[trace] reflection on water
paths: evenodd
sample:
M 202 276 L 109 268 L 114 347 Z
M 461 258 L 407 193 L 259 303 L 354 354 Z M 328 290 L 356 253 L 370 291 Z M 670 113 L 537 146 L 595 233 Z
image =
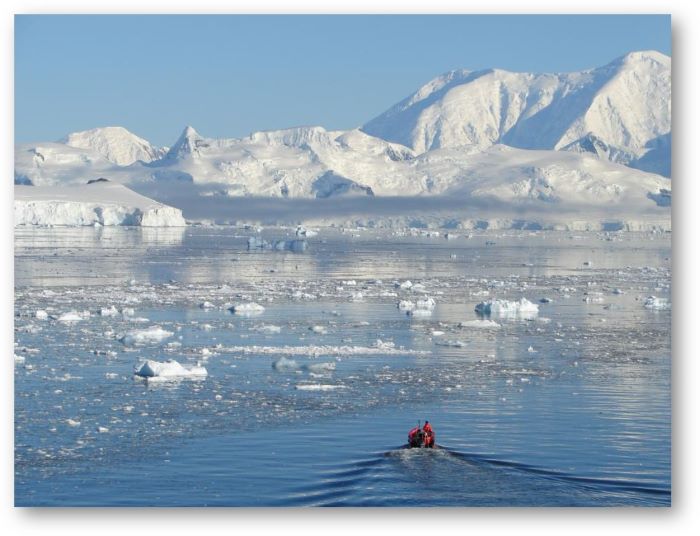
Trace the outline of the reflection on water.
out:
M 476 278 L 515 275 L 527 277 L 579 274 L 595 279 L 597 270 L 631 266 L 657 265 L 670 257 L 670 236 L 653 237 L 640 241 L 635 233 L 505 232 L 451 232 L 455 239 L 402 236 L 393 232 L 360 230 L 346 232 L 330 229 L 309 240 L 310 251 L 303 253 L 247 250 L 247 237 L 257 235 L 257 231 L 227 227 L 148 228 L 103 227 L 99 228 L 16 228 L 15 233 L 15 285 L 98 285 L 120 283 L 132 279 L 155 284 L 174 280 L 189 283 L 210 283 L 268 278 L 297 279 L 328 277 L 371 279 L 472 276 Z M 272 229 L 263 230 L 261 236 L 269 240 L 294 237 L 294 229 Z

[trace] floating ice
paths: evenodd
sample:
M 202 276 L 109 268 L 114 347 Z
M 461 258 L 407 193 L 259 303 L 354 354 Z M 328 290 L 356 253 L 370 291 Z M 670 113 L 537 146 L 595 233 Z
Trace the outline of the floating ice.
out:
M 272 364 L 272 368 L 279 371 L 292 370 L 297 370 L 299 367 L 298 363 L 295 360 L 283 357 L 278 358 L 280 359 L 275 360 Z
M 39 320 L 44 320 L 48 318 L 48 314 L 46 311 L 42 310 L 37 310 L 35 314 L 35 318 Z
M 432 310 L 430 309 L 416 308 L 414 309 L 406 312 L 410 316 L 421 317 L 425 317 L 433 315 L 432 314 Z
M 521 298 L 519 301 L 497 300 L 491 300 L 482 302 L 476 305 L 475 310 L 477 314 L 490 316 L 493 315 L 504 318 L 533 319 L 538 313 L 538 306 L 525 298 Z
M 407 280 L 400 283 L 395 283 L 395 287 L 400 288 L 398 289 L 406 290 L 410 289 L 413 285 L 411 281 Z
M 477 319 L 479 320 L 464 321 L 459 323 L 458 326 L 461 328 L 468 328 L 491 329 L 496 329 L 502 327 L 498 323 L 492 320 L 488 319 Z
M 229 308 L 232 313 L 241 315 L 250 316 L 261 314 L 265 309 L 264 307 L 254 302 L 249 302 L 245 303 L 236 304 Z
M 276 240 L 270 241 L 256 237 L 249 237 L 247 242 L 248 250 L 257 249 L 270 250 L 285 251 L 304 252 L 308 247 L 308 242 L 305 240 Z
M 212 303 L 208 301 L 205 301 L 199 304 L 200 309 L 201 308 L 204 309 L 208 309 L 215 308 L 215 305 Z
M 648 309 L 657 310 L 671 310 L 671 303 L 667 299 L 663 298 L 659 298 L 652 295 L 646 298 L 644 303 L 644 307 Z
M 434 299 L 429 297 L 430 298 L 424 299 L 418 299 L 416 302 L 416 309 L 428 310 L 432 310 L 436 307 L 436 303 Z
M 67 323 L 73 323 L 81 321 L 90 316 L 89 311 L 84 311 L 80 313 L 75 311 L 71 311 L 61 314 L 57 319 L 58 322 Z
M 302 367 L 305 370 L 312 372 L 327 372 L 335 370 L 336 366 L 335 362 L 322 362 L 318 363 L 314 363 L 306 364 Z
M 397 306 L 399 310 L 404 311 L 412 311 L 415 307 L 415 303 L 409 300 L 400 300 Z
M 275 325 L 261 325 L 259 326 L 255 326 L 252 330 L 260 333 L 267 334 L 278 334 L 282 331 L 280 327 Z
M 344 388 L 345 387 L 341 385 L 323 384 L 297 384 L 295 388 L 298 390 L 315 391 L 326 391 Z
M 153 326 L 149 328 L 141 330 L 133 330 L 128 332 L 118 340 L 127 346 L 136 345 L 157 344 L 170 337 L 175 333 L 163 329 L 159 326 Z
M 322 345 L 294 346 L 269 346 L 247 345 L 224 347 L 217 349 L 221 353 L 229 353 L 247 355 L 260 355 L 329 356 L 370 355 L 429 355 L 429 351 L 405 349 L 401 347 L 397 348 L 392 342 L 385 342 L 378 340 L 374 346 L 354 346 L 344 345 L 340 346 Z
M 377 339 L 375 343 L 375 347 L 380 350 L 393 350 L 395 347 L 395 343 L 390 341 L 382 341 L 381 339 Z
M 185 367 L 175 360 L 169 360 L 165 362 L 161 362 L 150 360 L 146 360 L 135 367 L 134 372 L 135 376 L 153 381 L 187 377 L 198 378 L 207 376 L 207 370 L 199 364 L 191 367 Z
M 317 231 L 304 228 L 303 226 L 298 226 L 296 230 L 296 236 L 312 237 L 317 235 L 318 233 Z
M 309 327 L 309 330 L 313 332 L 314 333 L 323 335 L 327 334 L 327 330 L 324 326 L 316 325 L 314 326 Z
M 101 308 L 100 311 L 100 315 L 106 317 L 118 316 L 119 312 L 116 307 L 112 305 L 113 306 L 111 306 L 107 308 Z

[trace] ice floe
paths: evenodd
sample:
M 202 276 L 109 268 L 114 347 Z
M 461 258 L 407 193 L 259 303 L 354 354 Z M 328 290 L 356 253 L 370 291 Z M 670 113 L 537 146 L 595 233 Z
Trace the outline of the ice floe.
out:
M 139 378 L 143 378 L 152 381 L 165 380 L 181 378 L 201 378 L 207 376 L 207 372 L 206 368 L 198 364 L 190 367 L 185 367 L 175 360 L 169 360 L 164 362 L 160 362 L 152 360 L 147 360 L 138 364 L 134 370 L 134 375 Z
M 258 315 L 264 313 L 265 307 L 254 302 L 247 302 L 233 305 L 228 310 L 234 314 L 246 316 L 253 316 Z
M 494 321 L 489 319 L 479 319 L 475 320 L 465 321 L 459 323 L 458 326 L 461 328 L 467 328 L 490 329 L 497 329 L 501 327 L 501 325 Z
M 174 332 L 165 330 L 159 326 L 153 326 L 149 328 L 141 330 L 133 330 L 128 332 L 119 338 L 118 340 L 127 346 L 138 345 L 157 344 L 174 335 Z
M 644 302 L 644 307 L 648 309 L 657 310 L 671 310 L 671 303 L 667 300 L 669 299 L 661 298 L 652 295 L 647 297 Z
M 344 388 L 345 386 L 341 385 L 325 384 L 298 384 L 294 387 L 298 390 L 313 391 L 327 391 Z
M 476 305 L 475 310 L 477 314 L 488 316 L 493 315 L 503 318 L 522 319 L 532 319 L 537 316 L 539 310 L 538 305 L 531 302 L 525 298 L 522 298 L 518 301 L 511 301 L 499 299 L 495 300 L 483 301 Z

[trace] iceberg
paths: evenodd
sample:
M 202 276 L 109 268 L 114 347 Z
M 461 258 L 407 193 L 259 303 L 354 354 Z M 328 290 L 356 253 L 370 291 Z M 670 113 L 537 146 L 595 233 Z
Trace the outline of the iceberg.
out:
M 185 367 L 175 360 L 168 360 L 165 362 L 160 362 L 152 360 L 147 360 L 140 363 L 135 367 L 134 374 L 136 377 L 146 379 L 150 381 L 159 381 L 183 378 L 198 378 L 207 377 L 207 369 L 199 364 L 189 367 Z
M 483 316 L 490 316 L 492 315 L 504 318 L 523 319 L 534 319 L 539 313 L 538 305 L 531 302 L 525 298 L 521 298 L 519 301 L 495 300 L 483 301 L 476 305 L 475 310 L 476 313 Z
M 16 185 L 14 205 L 15 226 L 29 225 L 50 226 L 132 226 L 155 227 L 181 227 L 186 225 L 181 210 L 157 202 L 139 194 L 120 184 L 103 181 L 90 184 L 67 186 L 28 186 Z
M 127 346 L 153 344 L 157 344 L 172 336 L 175 333 L 163 329 L 159 326 L 155 326 L 141 330 L 133 330 L 128 332 L 118 340 Z

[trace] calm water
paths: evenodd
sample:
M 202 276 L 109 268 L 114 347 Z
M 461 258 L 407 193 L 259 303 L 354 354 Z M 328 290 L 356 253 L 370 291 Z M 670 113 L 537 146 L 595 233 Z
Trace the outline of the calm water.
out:
M 322 231 L 303 253 L 246 250 L 246 239 L 254 230 L 191 227 L 185 230 L 109 229 L 18 229 L 15 240 L 15 501 L 17 505 L 364 505 L 411 506 L 554 505 L 671 505 L 671 311 L 645 309 L 643 300 L 650 295 L 671 299 L 671 235 L 526 232 L 456 234 L 453 240 L 375 231 Z M 133 366 L 145 358 L 206 366 L 207 379 L 148 384 L 132 378 Z M 473 327 L 474 305 L 489 298 L 519 300 L 522 296 L 540 305 L 536 318 L 493 318 L 498 328 Z M 432 451 L 403 450 L 406 433 L 419 419 L 433 422 L 440 448 Z M 123 334 L 154 326 L 174 333 L 163 341 L 136 346 L 119 342 Z M 438 305 L 430 316 L 409 316 L 395 307 L 399 300 L 432 296 Z M 258 316 L 232 315 L 227 306 L 249 300 L 266 306 Z M 55 319 L 67 311 L 90 311 L 80 322 L 64 323 Z M 134 309 L 132 316 L 101 316 L 99 310 L 111 306 Z M 265 229 L 263 237 L 280 238 L 294 234 L 286 229 Z M 49 319 L 36 319 L 36 310 L 47 311 Z M 397 286 L 408 279 L 415 285 L 409 290 Z

